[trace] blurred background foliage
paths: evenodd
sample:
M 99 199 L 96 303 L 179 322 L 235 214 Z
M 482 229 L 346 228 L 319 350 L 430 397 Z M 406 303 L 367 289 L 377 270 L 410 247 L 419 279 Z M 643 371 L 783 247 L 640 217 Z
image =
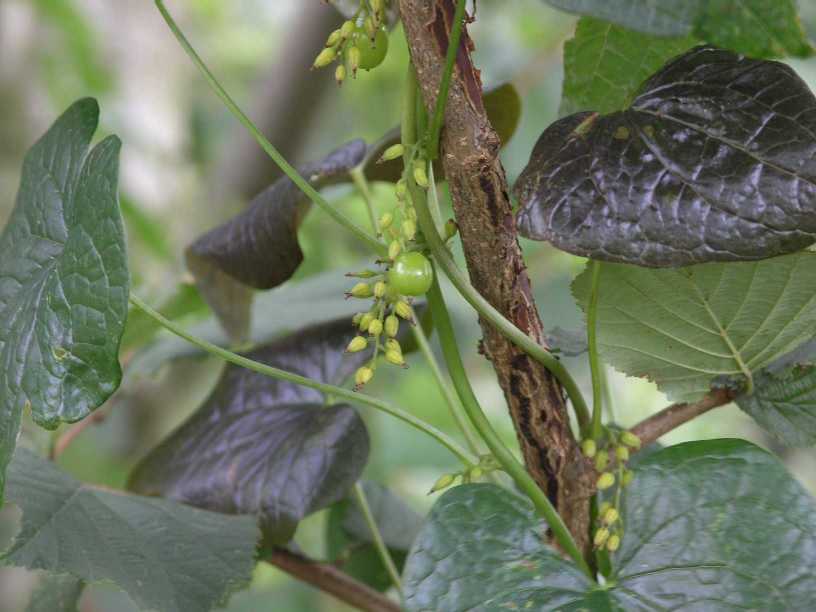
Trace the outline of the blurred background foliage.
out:
M 238 211 L 250 197 L 279 175 L 206 87 L 167 30 L 151 3 L 101 0 L 1 0 L 0 17 L 0 226 L 13 206 L 23 154 L 55 117 L 75 99 L 89 95 L 100 99 L 103 131 L 120 135 L 124 142 L 121 196 L 129 237 L 130 261 L 135 291 L 157 304 L 186 279 L 181 253 L 197 235 Z M 382 67 L 336 88 L 330 71 L 308 71 L 312 59 L 340 17 L 320 0 L 189 0 L 171 3 L 185 30 L 232 94 L 290 159 L 298 163 L 320 156 L 340 143 L 359 136 L 371 141 L 397 123 L 407 51 L 399 29 L 392 35 L 388 59 Z M 477 45 L 476 60 L 486 87 L 512 81 L 523 96 L 521 126 L 502 154 L 511 181 L 519 174 L 538 135 L 557 115 L 561 84 L 561 47 L 574 28 L 575 18 L 549 8 L 540 0 L 480 0 L 472 35 Z M 105 420 L 85 430 L 59 461 L 66 470 L 87 481 L 121 487 L 137 459 L 196 408 L 211 388 L 222 364 L 210 359 L 187 359 L 164 365 L 153 375 L 127 373 L 124 386 L 102 410 Z M 446 451 L 391 418 L 362 409 L 373 439 L 367 478 L 389 485 L 423 513 L 434 500 L 425 493 L 439 475 L 456 467 Z M 544 325 L 577 328 L 583 321 L 569 294 L 569 284 L 584 262 L 538 243 L 523 242 Z M 252 588 L 231 598 L 229 611 L 336 611 L 348 609 L 264 564 L 259 564 Z M 779 448 L 734 407 L 713 412 L 671 433 L 664 442 L 731 436 L 745 437 L 779 453 L 804 485 L 816 492 L 813 451 Z M 306 259 L 293 282 L 330 270 L 339 277 L 367 254 L 326 217 L 312 211 L 302 229 L 301 240 Z M 414 357 L 410 370 L 378 374 L 369 392 L 386 396 L 449 432 L 456 433 L 429 371 Z M 448 288 L 447 294 L 474 387 L 497 428 L 511 444 L 515 437 L 490 366 L 476 352 L 479 328 L 473 312 Z M 613 418 L 628 426 L 666 405 L 652 384 L 610 372 Z M 16 612 L 25 606 L 37 574 L 14 569 L 0 569 L 0 612 Z M 105 585 L 88 588 L 81 603 L 83 611 L 117 612 L 135 609 L 124 594 Z M 298 528 L 297 543 L 316 558 L 324 554 L 325 511 L 309 518 Z M 365 224 L 363 203 L 349 187 L 330 190 L 329 198 Z M 16 510 L 0 510 L 0 550 L 16 530 Z M 802 2 L 803 21 L 811 36 L 816 38 L 816 2 Z M 811 86 L 816 86 L 816 60 L 791 62 Z M 588 370 L 582 358 L 568 360 L 588 393 Z M 391 202 L 392 189 L 382 186 L 374 190 L 383 208 Z M 29 443 L 46 445 L 48 435 L 28 428 Z

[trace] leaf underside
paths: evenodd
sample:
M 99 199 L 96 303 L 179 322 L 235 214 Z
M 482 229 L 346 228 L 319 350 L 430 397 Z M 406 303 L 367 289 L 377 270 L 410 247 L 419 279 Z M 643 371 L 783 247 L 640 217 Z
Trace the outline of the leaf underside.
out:
M 3 560 L 8 564 L 59 573 L 69 573 L 88 582 L 110 580 L 127 592 L 141 608 L 166 612 L 183 612 L 207 610 L 224 601 L 230 593 L 248 583 L 253 570 L 258 531 L 253 518 L 228 516 L 187 507 L 169 500 L 154 499 L 96 489 L 78 482 L 47 461 L 22 448 L 16 452 L 10 467 L 5 495 L 22 509 L 22 528 Z
M 197 412 L 146 457 L 135 470 L 129 488 L 140 493 L 163 496 L 218 512 L 258 515 L 267 544 L 284 544 L 291 538 L 300 519 L 343 498 L 361 474 L 368 456 L 369 440 L 364 423 L 352 407 L 342 404 L 324 406 L 325 398 L 319 391 L 271 378 L 230 364 L 208 399 Z M 303 330 L 247 354 L 249 358 L 323 382 L 335 384 L 347 377 L 369 356 L 361 353 L 343 355 L 344 348 L 354 335 L 354 329 L 346 318 Z
M 536 517 L 530 504 L 493 485 L 465 485 L 450 490 L 436 503 L 411 552 L 404 573 L 405 604 L 410 612 L 455 612 L 505 610 L 608 610 L 632 612 L 671 609 L 696 610 L 743 609 L 808 609 L 816 594 L 816 579 L 810 569 L 816 557 L 816 515 L 813 500 L 774 457 L 748 443 L 734 439 L 686 443 L 656 452 L 639 463 L 633 484 L 627 488 L 623 506 L 626 530 L 621 549 L 613 555 L 614 573 L 605 588 L 598 586 L 541 540 L 544 526 Z
M 704 264 L 677 269 L 652 269 L 622 264 L 602 264 L 599 278 L 598 319 L 599 352 L 605 361 L 627 375 L 650 378 L 674 401 L 694 401 L 707 392 L 715 378 L 747 375 L 756 373 L 812 338 L 816 329 L 816 253 L 802 252 L 755 262 L 727 264 L 718 263 Z M 586 310 L 592 280 L 589 271 L 585 271 L 574 280 L 573 293 L 579 305 Z
M 743 261 L 761 259 L 800 250 L 816 242 L 816 98 L 790 67 L 776 62 L 749 59 L 705 45 L 694 49 L 671 62 L 645 83 L 629 109 L 603 116 L 582 112 L 557 121 L 543 133 L 514 189 L 522 205 L 518 213 L 519 231 L 528 238 L 547 240 L 562 250 L 600 260 L 656 267 L 672 267 L 712 261 Z
M 30 407 L 35 423 L 52 430 L 62 422 L 79 421 L 104 402 L 118 388 L 121 378 L 118 350 L 126 318 L 129 283 L 123 227 L 117 199 L 118 159 L 121 142 L 114 136 L 105 138 L 89 153 L 89 145 L 98 124 L 99 109 L 95 99 L 82 99 L 71 106 L 26 154 L 16 205 L 0 238 L 0 492 L 3 487 L 4 472 L 15 447 L 23 410 Z

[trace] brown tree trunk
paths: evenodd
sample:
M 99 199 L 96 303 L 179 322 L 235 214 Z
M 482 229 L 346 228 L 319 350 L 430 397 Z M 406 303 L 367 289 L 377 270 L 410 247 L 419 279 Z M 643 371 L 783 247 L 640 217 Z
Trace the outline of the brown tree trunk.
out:
M 482 102 L 482 87 L 478 71 L 471 64 L 472 43 L 463 31 L 445 114 L 445 127 L 442 134 L 442 161 L 449 184 L 471 282 L 494 307 L 536 341 L 543 343 L 542 328 L 520 248 L 508 193 L 505 172 L 498 158 L 500 142 L 488 120 Z M 555 505 L 582 550 L 586 550 L 589 542 L 589 500 L 594 488 L 593 469 L 583 457 L 571 430 L 562 388 L 547 370 L 506 339 L 485 320 L 481 320 L 484 354 L 492 363 L 506 398 L 528 470 Z M 401 16 L 426 107 L 431 113 L 436 103 L 455 7 L 455 0 L 400 0 Z

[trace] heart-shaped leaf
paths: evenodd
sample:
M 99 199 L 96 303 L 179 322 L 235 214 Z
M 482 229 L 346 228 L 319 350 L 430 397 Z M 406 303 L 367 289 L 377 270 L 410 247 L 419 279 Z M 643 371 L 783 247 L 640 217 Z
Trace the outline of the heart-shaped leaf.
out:
M 753 375 L 813 337 L 816 326 L 816 253 L 804 252 L 751 263 L 705 264 L 677 269 L 651 269 L 621 264 L 602 264 L 599 278 L 598 321 L 599 352 L 605 361 L 626 374 L 650 378 L 674 401 L 694 401 L 707 392 L 715 378 Z M 573 293 L 579 305 L 586 310 L 591 284 L 591 274 L 586 270 L 574 280 Z
M 111 580 L 127 592 L 140 607 L 165 612 L 184 612 L 210 609 L 223 602 L 230 593 L 248 583 L 254 566 L 258 530 L 252 517 L 235 517 L 191 508 L 169 500 L 152 499 L 94 488 L 76 481 L 49 462 L 22 448 L 16 452 L 10 467 L 5 495 L 22 509 L 22 529 L 2 559 L 8 564 L 60 573 L 69 573 L 88 582 Z
M 258 515 L 267 543 L 286 544 L 302 517 L 339 501 L 360 477 L 368 456 L 369 440 L 365 425 L 352 407 L 342 404 L 325 406 L 322 392 L 271 378 L 230 364 L 204 405 L 142 461 L 131 478 L 130 488 L 140 493 L 165 496 L 193 505 L 221 512 Z M 339 383 L 370 356 L 360 353 L 344 355 L 344 349 L 355 333 L 349 321 L 345 318 L 298 332 L 247 354 L 249 358 L 326 383 Z
M 252 289 L 271 289 L 289 280 L 304 258 L 298 242 L 297 230 L 310 207 L 310 201 L 290 179 L 284 176 L 253 199 L 248 208 L 227 222 L 203 235 L 186 249 L 187 266 L 195 277 L 201 292 L 234 340 L 245 340 L 249 330 Z M 302 167 L 299 172 L 317 189 L 345 179 L 349 170 L 359 164 L 365 156 L 366 146 L 362 140 L 354 140 L 329 153 L 325 158 Z
M 515 188 L 522 205 L 518 214 L 520 232 L 531 239 L 548 240 L 558 248 L 595 259 L 661 267 L 716 261 L 755 260 L 796 251 L 816 242 L 816 98 L 790 67 L 776 62 L 753 60 L 711 47 L 698 47 L 679 57 L 647 81 L 628 110 L 607 115 L 577 114 L 556 122 L 542 134 Z
M 331 506 L 326 526 L 326 542 L 328 555 L 343 571 L 373 587 L 385 591 L 392 585 L 392 581 L 373 542 L 371 531 L 353 495 Z M 362 484 L 372 515 L 398 570 L 402 568 L 410 548 L 422 524 L 422 517 L 386 487 L 369 481 Z
M 119 139 L 109 136 L 88 153 L 89 145 L 98 124 L 99 109 L 95 99 L 82 99 L 70 107 L 26 154 L 16 205 L 0 238 L 0 488 L 17 439 L 23 408 L 30 408 L 35 421 L 44 428 L 56 428 L 60 422 L 79 421 L 104 402 L 119 385 L 121 378 L 118 350 L 127 312 L 129 284 L 123 227 L 117 200 Z
M 439 499 L 422 529 L 406 563 L 404 575 L 405 605 L 410 612 L 463 612 L 467 610 L 609 610 L 620 611 L 754 609 L 807 610 L 816 595 L 816 576 L 809 570 L 816 558 L 816 504 L 773 456 L 748 443 L 733 439 L 686 443 L 658 451 L 638 463 L 634 483 L 627 488 L 622 513 L 626 528 L 621 549 L 613 556 L 614 572 L 604 587 L 592 581 L 542 541 L 544 527 L 528 502 L 488 484 L 457 486 Z
M 757 57 L 772 57 L 790 55 L 806 57 L 814 51 L 808 41 L 797 13 L 796 0 L 672 0 L 668 2 L 660 0 L 544 0 L 549 4 L 566 11 L 596 17 L 644 33 L 663 37 L 693 35 L 697 38 L 739 52 Z

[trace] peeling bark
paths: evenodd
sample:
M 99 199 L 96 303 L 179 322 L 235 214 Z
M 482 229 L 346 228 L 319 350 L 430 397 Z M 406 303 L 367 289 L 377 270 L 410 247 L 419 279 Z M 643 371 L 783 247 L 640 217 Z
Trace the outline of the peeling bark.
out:
M 450 90 L 441 141 L 442 161 L 451 192 L 456 217 L 472 284 L 498 310 L 528 335 L 543 345 L 543 331 L 519 244 L 504 171 L 498 156 L 500 141 L 488 120 L 481 99 L 481 79 L 470 58 L 473 44 L 464 29 Z M 491 361 L 505 395 L 528 470 L 556 507 L 582 550 L 589 548 L 589 500 L 594 490 L 594 470 L 582 455 L 572 432 L 563 392 L 559 384 L 547 370 L 506 339 L 485 320 L 480 320 L 484 338 L 481 345 L 484 354 Z M 426 107 L 432 113 L 442 74 L 456 0 L 400 0 L 401 16 Z

